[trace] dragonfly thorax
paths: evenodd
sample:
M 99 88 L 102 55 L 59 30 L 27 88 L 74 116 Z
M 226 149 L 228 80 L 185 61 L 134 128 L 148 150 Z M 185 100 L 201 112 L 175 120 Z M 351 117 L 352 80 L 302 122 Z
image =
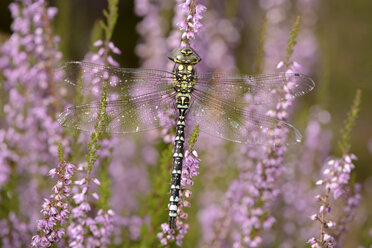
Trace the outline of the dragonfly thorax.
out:
M 196 74 L 195 70 L 194 65 L 198 63 L 201 59 L 197 53 L 193 49 L 189 47 L 184 47 L 186 48 L 181 48 L 174 51 L 169 55 L 169 59 L 176 63 L 173 69 L 174 79 L 174 88 L 176 92 L 185 94 L 186 93 L 191 93 L 195 84 L 196 78 Z
M 191 93 L 193 90 L 195 84 L 196 78 L 196 74 L 194 66 L 190 64 L 180 64 L 176 63 L 173 70 L 174 76 L 174 88 L 176 92 L 185 93 Z

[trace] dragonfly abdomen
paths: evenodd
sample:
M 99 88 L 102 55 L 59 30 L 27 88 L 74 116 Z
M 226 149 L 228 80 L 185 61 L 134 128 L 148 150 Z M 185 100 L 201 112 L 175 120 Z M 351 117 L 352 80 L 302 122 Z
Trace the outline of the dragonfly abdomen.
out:
M 175 142 L 173 156 L 172 176 L 171 185 L 170 195 L 169 212 L 169 222 L 170 228 L 174 228 L 176 224 L 178 204 L 179 200 L 179 193 L 181 181 L 182 167 L 184 148 L 184 142 L 185 138 L 184 132 L 186 123 L 185 122 L 185 115 L 187 110 L 189 106 L 190 94 L 184 94 L 180 93 L 176 95 L 177 108 L 179 111 L 179 115 L 177 120 Z

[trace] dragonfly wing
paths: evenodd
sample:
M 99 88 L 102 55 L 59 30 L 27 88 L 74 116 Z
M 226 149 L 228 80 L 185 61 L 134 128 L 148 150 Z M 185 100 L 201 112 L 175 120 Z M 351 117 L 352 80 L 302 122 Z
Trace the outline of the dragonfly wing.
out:
M 85 97 L 89 95 L 98 101 L 101 94 L 102 87 L 107 84 L 107 95 L 109 100 L 116 100 L 125 99 L 168 89 L 172 87 L 173 74 L 169 72 L 157 70 L 137 69 L 120 68 L 102 65 L 86 62 L 67 62 L 60 66 L 57 71 L 65 86 L 70 86 L 80 89 Z
M 230 104 L 229 103 L 217 98 L 211 98 L 206 95 L 199 92 L 193 92 L 193 101 L 188 113 L 188 117 L 190 122 L 199 124 L 200 130 L 213 136 L 215 136 L 239 143 L 254 144 L 272 144 L 276 145 L 283 142 L 283 131 L 286 138 L 286 144 L 293 144 L 301 141 L 302 137 L 299 131 L 289 123 L 260 114 L 261 111 L 253 108 L 249 109 L 242 109 Z
M 263 74 L 254 76 L 244 75 L 233 75 L 213 73 L 207 73 L 203 74 L 198 74 L 197 81 L 195 87 L 197 91 L 209 93 L 209 95 L 216 96 L 221 99 L 232 102 L 236 104 L 265 104 L 276 103 L 284 99 L 299 97 L 311 91 L 315 85 L 314 81 L 309 77 L 305 75 L 296 73 Z
M 163 125 L 162 121 L 162 117 L 167 109 L 175 113 L 174 103 L 174 97 L 172 92 L 160 92 L 136 97 L 124 100 L 110 101 L 106 101 L 106 117 L 104 121 L 105 125 L 105 131 L 112 133 L 133 133 L 148 130 L 155 129 Z M 97 118 L 100 110 L 100 102 L 95 102 L 93 103 L 70 107 L 58 117 L 58 121 L 61 125 L 85 131 L 92 131 L 98 120 Z

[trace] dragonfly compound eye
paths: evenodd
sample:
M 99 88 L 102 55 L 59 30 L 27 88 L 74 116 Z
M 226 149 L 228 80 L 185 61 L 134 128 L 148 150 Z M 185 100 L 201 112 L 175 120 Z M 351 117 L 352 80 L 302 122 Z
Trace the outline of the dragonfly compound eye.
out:
M 196 64 L 201 61 L 201 58 L 199 56 L 192 48 L 188 47 L 187 48 L 183 48 L 175 50 L 168 56 L 168 58 L 178 64 Z

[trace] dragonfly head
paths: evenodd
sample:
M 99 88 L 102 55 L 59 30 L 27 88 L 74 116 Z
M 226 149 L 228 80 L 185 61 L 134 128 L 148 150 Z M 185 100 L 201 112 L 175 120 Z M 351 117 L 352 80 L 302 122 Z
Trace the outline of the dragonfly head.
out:
M 168 57 L 171 60 L 176 63 L 181 64 L 196 64 L 200 62 L 201 60 L 200 56 L 190 47 L 186 47 L 184 48 L 180 48 L 173 51 Z

